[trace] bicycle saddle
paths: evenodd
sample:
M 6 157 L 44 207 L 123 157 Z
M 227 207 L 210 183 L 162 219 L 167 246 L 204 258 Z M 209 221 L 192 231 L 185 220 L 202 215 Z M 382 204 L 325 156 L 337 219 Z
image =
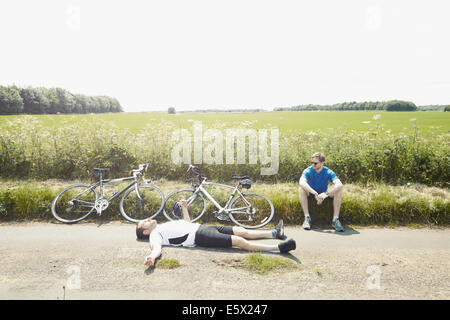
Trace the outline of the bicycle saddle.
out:
M 110 168 L 94 168 L 93 171 L 94 176 L 99 177 L 102 172 L 105 172 L 110 170 Z
M 232 179 L 237 180 L 247 179 L 251 178 L 248 176 L 232 176 L 231 180 Z

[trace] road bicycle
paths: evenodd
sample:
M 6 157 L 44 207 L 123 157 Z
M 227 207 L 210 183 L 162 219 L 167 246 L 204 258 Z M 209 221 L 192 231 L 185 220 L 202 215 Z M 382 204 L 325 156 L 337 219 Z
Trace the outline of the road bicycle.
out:
M 100 216 L 106 209 L 113 200 L 124 194 L 120 202 L 120 212 L 125 219 L 131 222 L 137 222 L 144 219 L 156 217 L 163 209 L 165 201 L 163 192 L 144 177 L 144 173 L 150 164 L 141 164 L 138 169 L 132 170 L 133 176 L 129 177 L 113 179 L 103 179 L 103 174 L 109 170 L 109 168 L 94 168 L 93 173 L 100 180 L 93 185 L 82 184 L 78 184 L 70 186 L 61 191 L 55 198 L 52 203 L 51 210 L 55 218 L 61 222 L 66 223 L 75 223 L 87 218 L 94 210 Z M 108 199 L 105 196 L 103 186 L 108 183 L 121 182 L 124 181 L 133 181 L 121 190 L 116 192 Z
M 242 188 L 248 189 L 252 186 L 249 176 L 233 176 L 232 179 L 237 181 L 237 185 L 233 186 L 211 182 L 207 182 L 207 178 L 201 175 L 200 168 L 190 165 L 186 173 L 192 172 L 198 179 L 198 182 L 192 183 L 193 189 L 184 189 L 173 192 L 167 196 L 164 207 L 163 214 L 169 220 L 176 220 L 182 218 L 181 212 L 179 208 L 179 202 L 183 199 L 187 200 L 189 215 L 192 222 L 197 221 L 206 212 L 206 199 L 212 202 L 216 209 L 213 214 L 220 220 L 228 221 L 230 220 L 237 225 L 249 229 L 255 229 L 263 227 L 271 221 L 274 215 L 274 207 L 271 201 L 263 195 L 256 193 L 246 193 L 242 192 Z M 224 206 L 221 206 L 205 188 L 208 186 L 217 186 L 232 189 L 231 193 Z

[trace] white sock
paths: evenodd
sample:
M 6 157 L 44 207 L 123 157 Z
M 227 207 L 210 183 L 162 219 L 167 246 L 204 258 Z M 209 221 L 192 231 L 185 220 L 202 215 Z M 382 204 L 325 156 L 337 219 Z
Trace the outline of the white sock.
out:
M 334 222 L 340 217 L 337 216 L 333 216 L 333 222 Z
M 310 215 L 309 214 L 305 214 L 305 218 L 310 218 Z

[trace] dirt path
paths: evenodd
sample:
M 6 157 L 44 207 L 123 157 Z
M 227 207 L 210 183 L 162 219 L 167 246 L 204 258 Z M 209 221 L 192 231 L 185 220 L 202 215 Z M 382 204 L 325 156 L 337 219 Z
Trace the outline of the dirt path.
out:
M 297 227 L 286 227 L 286 234 L 296 239 L 298 248 L 291 254 L 283 256 L 298 264 L 298 269 L 281 273 L 277 272 L 261 275 L 232 266 L 233 259 L 243 259 L 247 253 L 236 249 L 226 250 L 192 249 L 168 247 L 163 247 L 163 258 L 177 258 L 182 265 L 175 269 L 146 268 L 143 264 L 144 257 L 149 252 L 147 243 L 136 241 L 134 224 L 113 222 L 100 226 L 90 223 L 71 225 L 40 223 L 0 224 L 0 299 L 336 299 L 450 299 L 450 230 L 410 229 L 351 229 L 342 234 L 320 229 L 305 231 Z M 277 240 L 258 240 L 270 244 Z

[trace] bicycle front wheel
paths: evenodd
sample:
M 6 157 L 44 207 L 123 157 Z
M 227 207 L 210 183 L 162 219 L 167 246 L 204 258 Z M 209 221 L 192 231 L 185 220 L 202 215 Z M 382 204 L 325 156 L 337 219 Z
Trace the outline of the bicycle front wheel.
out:
M 168 220 L 172 221 L 176 220 L 183 219 L 183 215 L 178 216 L 173 210 L 174 204 L 179 201 L 185 199 L 188 203 L 188 210 L 191 222 L 197 221 L 204 213 L 206 209 L 206 201 L 203 196 L 199 194 L 195 194 L 193 189 L 185 189 L 173 192 L 167 197 L 165 202 L 163 214 Z
M 51 210 L 54 217 L 59 221 L 65 223 L 75 223 L 84 219 L 94 211 L 95 202 L 97 198 L 97 194 L 94 189 L 88 185 L 78 184 L 67 187 L 56 196 L 52 203 Z
M 235 197 L 230 204 L 229 208 L 230 218 L 233 222 L 239 226 L 249 229 L 255 229 L 263 227 L 271 221 L 274 215 L 274 207 L 271 201 L 266 197 L 260 194 L 254 193 L 244 193 Z
M 139 185 L 136 192 L 136 187 L 130 188 L 122 198 L 120 204 L 120 211 L 123 217 L 127 220 L 135 223 L 148 218 L 154 218 L 160 213 L 164 205 L 164 194 L 160 189 L 152 185 Z

